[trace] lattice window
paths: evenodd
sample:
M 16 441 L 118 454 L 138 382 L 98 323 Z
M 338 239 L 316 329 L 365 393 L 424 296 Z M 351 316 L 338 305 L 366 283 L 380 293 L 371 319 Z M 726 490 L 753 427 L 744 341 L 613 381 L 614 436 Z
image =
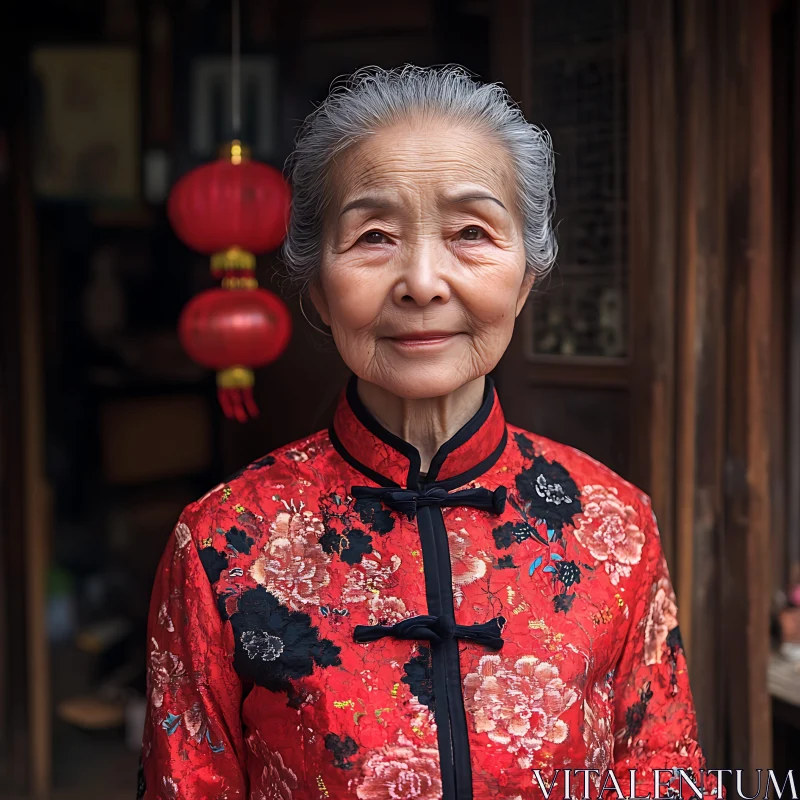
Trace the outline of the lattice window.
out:
M 552 356 L 621 358 L 627 354 L 627 77 L 625 0 L 563 0 L 534 4 L 532 46 L 533 68 L 531 119 L 550 130 L 556 152 L 556 187 L 559 259 L 552 276 L 537 287 L 528 320 L 528 352 L 531 357 Z

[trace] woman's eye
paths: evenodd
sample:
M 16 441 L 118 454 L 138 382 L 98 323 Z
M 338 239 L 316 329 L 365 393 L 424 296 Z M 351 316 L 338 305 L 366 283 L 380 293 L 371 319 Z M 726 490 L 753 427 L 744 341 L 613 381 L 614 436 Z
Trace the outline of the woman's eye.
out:
M 381 244 L 388 241 L 388 237 L 380 231 L 372 230 L 367 232 L 361 237 L 364 242 L 370 244 Z
M 479 240 L 485 236 L 484 231 L 480 228 L 476 226 L 469 226 L 461 231 L 461 238 L 465 240 Z

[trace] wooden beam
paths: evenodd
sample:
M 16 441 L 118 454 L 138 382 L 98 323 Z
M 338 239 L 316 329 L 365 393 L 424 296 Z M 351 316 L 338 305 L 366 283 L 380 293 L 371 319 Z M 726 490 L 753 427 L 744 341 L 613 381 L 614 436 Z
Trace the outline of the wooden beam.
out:
M 23 502 L 26 530 L 26 603 L 28 682 L 28 721 L 30 772 L 30 794 L 33 800 L 40 800 L 49 796 L 52 770 L 52 737 L 49 647 L 47 636 L 47 576 L 50 558 L 51 500 L 50 489 L 45 477 L 44 446 L 43 372 L 41 354 L 41 322 L 35 212 L 29 168 L 19 168 L 17 172 L 16 196 L 18 208 L 20 246 L 19 253 L 21 328 L 20 332 L 23 457 Z M 14 152 L 20 164 L 29 165 L 30 155 L 25 127 L 20 125 L 16 133 Z

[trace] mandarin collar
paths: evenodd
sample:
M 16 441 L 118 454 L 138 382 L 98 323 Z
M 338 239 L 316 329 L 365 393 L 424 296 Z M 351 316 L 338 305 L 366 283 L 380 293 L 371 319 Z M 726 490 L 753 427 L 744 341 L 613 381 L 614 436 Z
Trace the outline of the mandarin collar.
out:
M 434 484 L 449 490 L 474 480 L 495 464 L 505 448 L 507 433 L 505 420 L 492 378 L 487 375 L 483 401 L 478 411 L 454 436 L 440 447 L 432 460 L 426 477 L 420 474 L 420 454 L 414 446 L 387 430 L 366 408 L 358 395 L 357 378 L 353 376 L 340 396 L 330 431 L 332 443 L 343 459 L 360 472 L 381 486 L 395 486 L 419 489 L 423 483 L 427 486 Z

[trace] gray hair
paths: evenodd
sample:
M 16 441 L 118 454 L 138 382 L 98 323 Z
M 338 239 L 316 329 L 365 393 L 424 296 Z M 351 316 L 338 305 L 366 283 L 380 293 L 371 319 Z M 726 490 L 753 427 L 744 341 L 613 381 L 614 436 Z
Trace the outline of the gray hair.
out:
M 291 216 L 282 256 L 288 279 L 304 288 L 315 277 L 321 261 L 324 214 L 332 195 L 329 178 L 332 164 L 340 153 L 381 129 L 419 114 L 440 116 L 492 135 L 506 148 L 516 173 L 518 208 L 524 224 L 524 244 L 527 270 L 539 279 L 555 262 L 557 247 L 552 221 L 555 206 L 553 152 L 549 133 L 526 120 L 521 110 L 500 84 L 480 84 L 464 69 L 457 66 L 429 67 L 405 66 L 387 70 L 375 67 L 363 67 L 334 88 L 323 102 L 308 116 L 297 134 L 294 151 L 287 160 L 286 171 L 292 186 Z

